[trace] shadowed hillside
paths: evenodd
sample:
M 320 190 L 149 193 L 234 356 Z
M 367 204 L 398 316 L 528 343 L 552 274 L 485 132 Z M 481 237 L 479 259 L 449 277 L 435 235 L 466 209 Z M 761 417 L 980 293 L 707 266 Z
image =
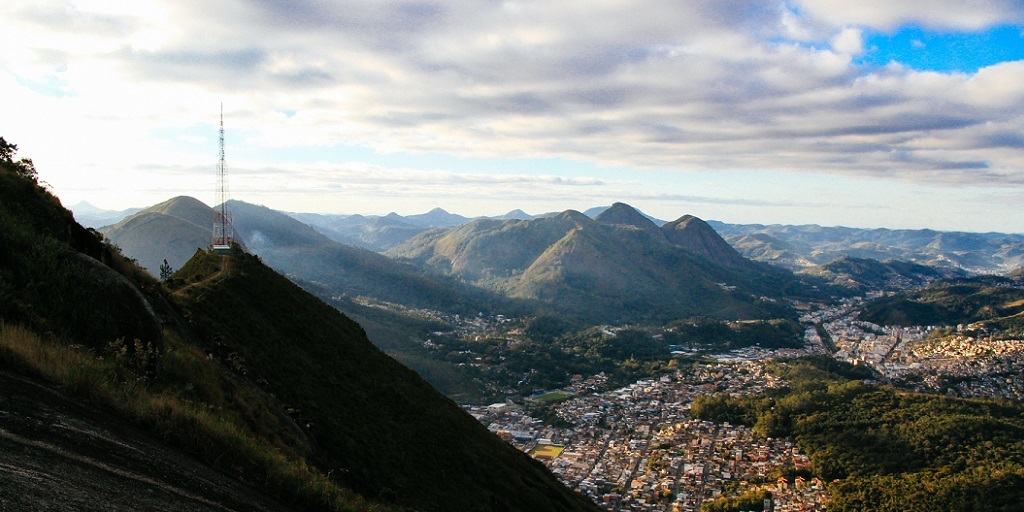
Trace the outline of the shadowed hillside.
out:
M 207 339 L 218 353 L 229 355 L 245 375 L 263 382 L 267 390 L 292 406 L 321 449 L 315 459 L 337 478 L 360 493 L 427 510 L 487 510 L 496 502 L 515 510 L 570 510 L 582 505 L 575 496 L 554 484 L 551 476 L 538 463 L 492 436 L 485 428 L 412 372 L 396 363 L 369 342 L 359 326 L 259 262 L 255 256 L 241 255 L 232 257 L 229 275 L 188 290 L 178 300 L 202 339 Z M 200 276 L 220 266 L 218 255 L 199 253 L 179 274 Z
M 564 487 L 542 466 L 497 438 L 412 372 L 374 348 L 358 325 L 236 247 L 235 255 L 223 256 L 200 250 L 167 283 L 159 283 L 98 236 L 75 223 L 71 215 L 19 165 L 0 161 L 0 373 L 27 374 L 60 388 L 93 412 L 126 420 L 148 431 L 165 448 L 187 452 L 194 461 L 214 468 L 254 494 L 264 493 L 301 510 L 545 511 L 592 510 L 596 507 Z M 6 423 L 42 413 L 7 395 L 0 402 L 0 429 L 4 443 L 38 447 L 53 443 L 42 430 Z M 233 505 L 211 501 L 210 482 L 168 481 L 176 469 L 142 476 L 142 488 L 203 497 L 205 505 L 181 510 L 234 510 Z M 103 461 L 100 467 L 119 475 L 143 474 L 128 460 L 72 450 L 95 450 L 95 444 L 79 444 L 56 450 L 67 461 Z M 35 498 L 19 495 L 18 510 L 51 510 L 60 497 L 41 487 Z M 75 510 L 105 510 L 109 496 L 97 490 L 74 504 Z M 97 418 L 75 418 L 72 406 L 66 423 L 83 429 Z M 30 401 L 38 388 L 24 385 Z M 1 498 L 9 480 L 0 479 Z
M 209 247 L 212 234 L 213 209 L 192 197 L 176 197 L 169 200 L 138 212 L 111 226 L 106 226 L 100 230 L 112 243 L 120 247 L 125 255 L 138 261 L 141 266 L 154 275 L 159 275 L 160 267 L 165 259 L 172 269 L 180 268 L 198 248 Z

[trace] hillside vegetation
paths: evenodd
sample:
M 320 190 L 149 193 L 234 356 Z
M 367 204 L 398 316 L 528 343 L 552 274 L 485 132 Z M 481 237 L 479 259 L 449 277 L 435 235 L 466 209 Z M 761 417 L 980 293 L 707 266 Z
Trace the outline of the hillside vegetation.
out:
M 575 211 L 529 220 L 478 219 L 454 229 L 426 232 L 387 253 L 396 258 L 512 297 L 542 302 L 545 310 L 590 323 L 660 322 L 695 316 L 730 319 L 771 318 L 790 314 L 774 300 L 787 294 L 798 295 L 810 292 L 811 288 L 790 273 L 743 259 L 702 221 L 688 216 L 660 228 L 627 205 L 616 204 L 593 219 Z
M 840 290 L 844 289 L 850 293 L 862 294 L 871 290 L 903 290 L 922 287 L 938 280 L 959 277 L 965 277 L 966 273 L 958 269 L 932 267 L 909 262 L 894 260 L 879 261 L 874 259 L 859 258 L 844 256 L 827 264 L 800 270 L 799 273 L 823 278 L 835 285 Z
M 1009 331 L 1016 336 L 1024 329 L 1024 288 L 1009 278 L 984 276 L 974 278 L 940 281 L 922 289 L 879 299 L 867 304 L 860 315 L 861 319 L 881 325 L 940 325 L 955 326 L 961 324 L 979 323 L 989 330 Z
M 302 510 L 593 510 L 593 505 L 563 487 L 538 463 L 492 436 L 486 429 L 414 374 L 374 348 L 358 325 L 237 248 L 233 256 L 220 256 L 201 250 L 166 283 L 158 282 L 94 233 L 80 227 L 54 197 L 36 183 L 34 171 L 7 157 L 0 162 L 0 362 L 4 369 L 31 373 L 47 379 L 90 404 L 129 419 L 225 473 Z
M 777 364 L 775 371 L 791 383 L 790 388 L 780 393 L 743 397 L 720 395 L 697 398 L 691 412 L 699 419 L 746 424 L 764 437 L 790 436 L 812 461 L 812 473 L 826 481 L 838 480 L 830 486 L 833 501 L 828 510 L 838 512 L 871 511 L 882 512 L 945 511 L 1006 511 L 1018 509 L 1024 494 L 1024 407 L 1019 402 L 952 398 L 898 391 L 894 388 L 865 384 L 856 379 L 866 377 L 858 368 L 824 358 Z

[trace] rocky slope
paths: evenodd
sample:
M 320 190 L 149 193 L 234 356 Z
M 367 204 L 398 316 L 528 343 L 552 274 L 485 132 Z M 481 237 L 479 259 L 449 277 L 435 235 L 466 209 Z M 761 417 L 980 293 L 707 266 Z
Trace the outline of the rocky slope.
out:
M 295 510 L 226 474 L 216 470 L 131 423 L 105 410 L 86 406 L 43 381 L 0 367 L 0 498 L 0 510 L 26 512 L 135 512 L 141 510 L 156 512 L 285 512 Z

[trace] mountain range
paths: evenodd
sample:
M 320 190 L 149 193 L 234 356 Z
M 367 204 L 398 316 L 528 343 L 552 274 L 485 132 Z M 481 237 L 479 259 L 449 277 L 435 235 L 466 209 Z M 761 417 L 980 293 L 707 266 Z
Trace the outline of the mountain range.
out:
M 662 321 L 692 316 L 723 318 L 762 318 L 786 316 L 778 301 L 784 293 L 805 294 L 811 287 L 790 272 L 747 260 L 731 247 L 705 222 L 690 215 L 660 226 L 630 206 L 618 203 L 592 218 L 574 210 L 530 219 L 478 219 L 467 222 L 437 209 L 405 223 L 419 225 L 423 231 L 383 254 L 335 241 L 297 216 L 238 201 L 230 202 L 237 239 L 274 268 L 300 282 L 319 287 L 329 297 L 367 297 L 414 307 L 464 313 L 499 310 L 506 314 L 526 315 L 541 311 L 587 322 Z M 138 213 L 100 232 L 152 272 L 164 259 L 174 266 L 208 243 L 209 231 L 195 221 L 212 218 L 212 210 L 192 198 L 176 198 Z M 426 228 L 441 223 L 458 226 Z
M 746 257 L 760 261 L 767 261 L 793 269 L 822 265 L 845 256 L 880 260 L 899 260 L 936 267 L 957 268 L 973 273 L 1007 273 L 1024 265 L 1024 234 L 946 232 L 924 229 L 917 230 L 861 229 L 812 225 L 790 226 L 785 225 L 729 224 L 711 221 L 711 225 L 732 245 Z
M 529 220 L 478 219 L 453 229 L 428 231 L 385 253 L 397 259 L 514 298 L 539 301 L 544 309 L 587 322 L 649 322 L 697 316 L 720 318 L 765 318 L 782 314 L 776 302 L 782 289 L 798 290 L 800 283 L 791 273 L 746 260 L 715 233 L 707 223 L 688 215 L 659 227 L 628 204 L 618 203 L 593 218 L 573 210 Z
M 1005 273 L 1024 266 L 1024 234 L 945 232 L 927 229 L 912 230 L 868 229 L 797 225 L 730 224 L 709 219 L 708 224 L 743 256 L 752 260 L 767 262 L 794 270 L 822 265 L 845 256 L 880 260 L 898 260 L 938 267 L 959 268 L 971 273 Z M 474 220 L 436 208 L 427 214 L 403 216 L 393 213 L 384 216 L 287 213 L 337 242 L 381 252 L 391 249 L 430 229 L 456 227 Z M 83 225 L 96 228 L 108 226 L 141 209 L 126 210 L 122 212 L 99 210 L 86 202 L 70 207 Z M 530 215 L 519 209 L 490 219 L 498 220 L 529 220 L 557 215 L 561 212 Z M 582 212 L 592 219 L 610 207 L 595 207 Z M 667 222 L 647 216 L 658 227 Z

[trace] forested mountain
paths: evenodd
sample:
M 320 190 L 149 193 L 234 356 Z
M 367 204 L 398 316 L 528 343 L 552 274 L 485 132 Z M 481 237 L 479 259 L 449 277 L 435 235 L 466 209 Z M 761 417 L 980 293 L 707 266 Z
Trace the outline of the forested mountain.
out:
M 922 289 L 878 299 L 867 304 L 860 315 L 862 319 L 881 325 L 955 325 L 977 323 L 989 330 L 1011 330 L 1011 335 L 1020 335 L 1024 330 L 1024 282 L 1020 277 L 1010 278 L 991 276 L 982 276 L 971 278 L 938 281 Z
M 817 276 L 825 279 L 837 286 L 859 294 L 872 290 L 900 291 L 924 286 L 938 280 L 959 277 L 966 277 L 966 272 L 956 268 L 944 267 L 933 267 L 895 260 L 882 261 L 844 256 L 827 264 L 800 270 L 800 274 Z
M 892 387 L 866 384 L 860 380 L 870 376 L 871 371 L 822 357 L 772 363 L 772 371 L 790 382 L 789 387 L 778 392 L 747 396 L 705 395 L 694 401 L 691 411 L 697 419 L 747 425 L 763 437 L 790 437 L 811 460 L 813 475 L 833 483 L 828 487 L 833 499 L 827 510 L 842 512 L 924 512 L 938 510 L 965 512 L 1018 510 L 1024 491 L 1024 465 L 1019 454 L 1024 447 L 1024 408 L 1018 401 L 966 399 L 900 391 Z
M 0 161 L 0 373 L 25 373 L 50 380 L 93 410 L 126 418 L 175 450 L 183 450 L 251 489 L 280 499 L 280 510 L 515 510 L 528 511 L 597 510 L 593 505 L 563 487 L 546 469 L 502 441 L 416 375 L 372 346 L 360 326 L 281 276 L 237 245 L 232 256 L 200 250 L 164 283 L 156 281 L 100 237 L 74 222 L 72 215 L 15 163 Z M 3 489 L 21 495 L 41 478 L 58 478 L 44 465 L 41 473 L 5 473 Z M 208 489 L 190 489 L 187 480 L 161 481 L 168 473 L 145 477 L 156 491 L 176 490 L 179 497 L 204 496 Z M 19 436 L 5 435 L 4 440 L 28 448 L 39 445 L 38 432 L 19 430 Z M 103 510 L 102 491 L 75 504 L 81 510 Z M 73 465 L 95 461 L 99 454 L 57 452 Z M 228 506 L 194 497 L 190 510 L 224 510 Z M 114 475 L 130 475 L 138 468 L 119 468 L 116 460 L 104 466 Z M 42 495 L 37 510 L 45 510 L 55 497 Z M 18 396 L 0 402 L 6 409 L 27 398 Z M 0 424 L 18 419 L 17 415 L 0 414 Z M 85 425 L 70 416 L 67 424 Z
M 785 314 L 782 306 L 773 300 L 785 293 L 802 293 L 807 287 L 788 272 L 742 259 L 701 220 L 688 216 L 660 228 L 628 205 L 616 204 L 593 219 L 574 210 L 531 220 L 509 220 L 479 219 L 450 230 L 437 230 L 424 233 L 387 253 L 394 257 L 510 296 L 543 301 L 548 309 L 576 318 L 600 322 L 652 321 L 694 316 L 725 318 L 761 318 Z
M 524 311 L 523 306 L 516 306 L 493 294 L 438 276 L 430 276 L 415 268 L 397 263 L 386 257 L 368 250 L 335 242 L 311 227 L 283 213 L 238 201 L 230 201 L 229 206 L 233 214 L 237 241 L 252 240 L 249 248 L 270 265 L 359 322 L 376 345 L 429 379 L 435 387 L 452 397 L 477 396 L 480 384 L 465 373 L 467 369 L 437 360 L 425 351 L 421 342 L 430 332 L 449 329 L 446 325 L 359 304 L 355 299 L 363 296 L 409 306 L 472 313 L 506 304 L 506 311 Z M 136 260 L 155 277 L 165 259 L 173 270 L 178 269 L 201 248 L 210 244 L 213 210 L 197 200 L 187 197 L 177 197 L 146 209 L 100 231 L 127 256 Z
M 311 227 L 275 210 L 239 201 L 229 201 L 228 205 L 233 215 L 235 231 L 248 245 L 249 249 L 278 271 L 294 278 L 318 284 L 333 295 L 365 296 L 415 307 L 475 313 L 483 309 L 490 309 L 502 301 L 500 297 L 464 285 L 451 279 L 428 275 L 418 269 L 369 250 L 334 242 Z
M 1004 273 L 1024 266 L 1024 234 L 944 232 L 926 229 L 918 230 L 866 229 L 809 225 L 730 224 L 712 220 L 707 223 L 745 257 L 756 261 L 767 262 L 794 270 L 823 265 L 845 256 L 879 261 L 896 260 L 937 267 L 957 268 L 976 273 Z M 438 209 L 426 214 L 403 216 L 392 213 L 385 216 L 288 213 L 338 242 L 382 252 L 407 241 L 417 235 L 436 227 L 452 228 L 474 220 Z M 86 204 L 77 206 L 76 214 L 95 223 L 102 219 L 120 220 L 135 210 L 116 212 L 99 210 Z M 529 215 L 519 209 L 490 219 L 497 220 L 528 220 L 559 215 L 555 213 Z M 595 207 L 584 212 L 588 217 L 595 218 L 611 207 Z M 644 215 L 659 227 L 667 223 Z M 89 224 L 96 228 L 105 224 Z

